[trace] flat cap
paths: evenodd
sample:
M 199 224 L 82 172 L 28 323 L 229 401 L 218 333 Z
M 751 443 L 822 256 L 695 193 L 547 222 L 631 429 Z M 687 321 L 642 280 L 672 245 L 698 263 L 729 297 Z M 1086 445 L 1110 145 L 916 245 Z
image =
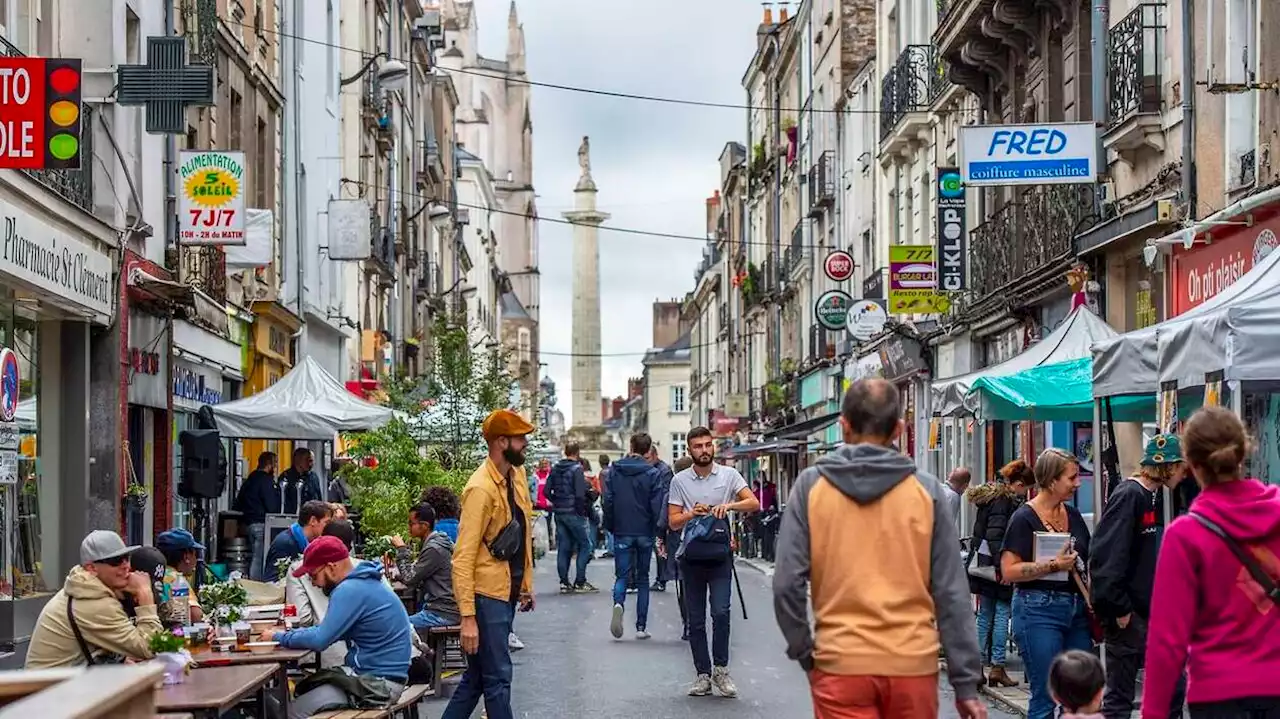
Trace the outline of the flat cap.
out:
M 487 442 L 503 437 L 525 436 L 534 432 L 536 428 L 515 411 L 507 409 L 500 409 L 492 412 L 484 419 L 482 426 L 482 435 Z

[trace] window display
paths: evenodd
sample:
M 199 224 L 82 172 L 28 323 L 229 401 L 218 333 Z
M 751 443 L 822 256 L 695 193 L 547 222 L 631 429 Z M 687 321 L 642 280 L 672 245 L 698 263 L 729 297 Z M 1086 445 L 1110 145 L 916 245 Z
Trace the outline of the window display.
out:
M 17 316 L 12 305 L 0 306 L 0 372 L 2 421 L 12 415 L 12 421 L 0 422 L 0 533 L 0 556 L 4 569 L 0 574 L 0 599 L 21 598 L 48 591 L 46 579 L 42 574 L 41 533 L 41 502 L 43 490 L 38 451 L 40 446 L 39 397 L 38 324 L 31 319 Z

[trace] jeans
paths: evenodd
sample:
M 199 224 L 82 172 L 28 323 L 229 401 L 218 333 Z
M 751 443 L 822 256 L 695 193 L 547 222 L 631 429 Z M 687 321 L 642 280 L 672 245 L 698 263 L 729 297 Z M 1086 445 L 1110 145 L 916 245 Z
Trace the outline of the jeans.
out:
M 976 623 L 981 656 L 992 665 L 1005 666 L 1011 610 L 1011 602 L 980 595 Z
M 553 549 L 557 548 L 554 546 L 557 542 L 557 529 L 555 521 L 555 515 L 553 511 L 549 510 L 545 510 L 545 519 L 547 526 L 549 547 Z
M 687 611 L 689 639 L 696 671 L 699 675 L 711 673 L 712 666 L 727 667 L 729 660 L 730 625 L 732 586 L 732 560 L 711 564 L 697 564 L 681 561 L 679 570 L 684 589 L 685 604 Z M 712 628 L 711 650 L 708 654 L 706 623 L 709 599 Z
M 448 619 L 428 610 L 422 610 L 409 616 L 410 624 L 416 629 L 426 629 L 434 627 L 439 627 L 452 626 L 459 623 Z
M 1012 626 L 1026 669 L 1026 677 L 1031 693 L 1028 709 L 1028 719 L 1051 719 L 1055 706 L 1048 687 L 1048 675 L 1051 662 L 1061 652 L 1076 649 L 1088 651 L 1093 646 L 1086 606 L 1082 597 L 1073 593 L 1016 588 L 1012 603 Z
M 614 547 L 615 581 L 613 589 L 613 600 L 615 604 L 624 604 L 629 581 L 633 575 L 637 583 L 637 602 L 636 627 L 638 631 L 646 629 L 650 595 L 648 581 L 650 560 L 654 547 L 653 537 L 633 536 L 614 536 Z
M 251 563 L 249 571 L 249 578 L 254 581 L 264 581 L 266 548 L 264 543 L 265 523 L 255 523 L 248 526 L 251 555 Z M 275 576 L 270 578 L 274 580 Z
M 585 583 L 587 567 L 592 555 L 592 549 L 588 534 L 588 518 L 574 515 L 562 514 L 556 518 L 557 534 L 557 568 L 561 584 L 570 584 L 568 576 L 572 554 L 577 553 L 576 575 L 574 583 L 580 585 Z
M 513 672 L 508 641 L 514 615 L 514 604 L 476 594 L 475 598 L 476 618 L 479 634 L 479 645 L 476 654 L 467 656 L 467 669 L 440 719 L 469 719 L 483 695 L 486 715 L 490 719 L 514 719 L 511 704 L 511 687 Z
M 592 508 L 588 519 L 589 527 L 589 546 L 592 554 L 598 545 L 598 541 L 600 525 L 599 518 L 594 508 Z M 589 557 L 589 559 L 594 557 Z
M 1108 626 L 1105 633 L 1106 687 L 1101 713 L 1108 719 L 1120 717 L 1127 719 L 1133 711 L 1138 673 L 1143 666 L 1145 655 L 1147 632 L 1147 621 L 1135 613 L 1131 617 L 1130 623 L 1123 629 L 1113 624 Z M 1171 701 L 1169 717 L 1173 719 L 1182 717 L 1185 700 L 1185 674 L 1177 684 Z
M 604 534 L 605 534 L 605 547 L 606 551 L 613 555 L 615 546 L 615 541 L 614 537 L 612 533 L 606 530 Z

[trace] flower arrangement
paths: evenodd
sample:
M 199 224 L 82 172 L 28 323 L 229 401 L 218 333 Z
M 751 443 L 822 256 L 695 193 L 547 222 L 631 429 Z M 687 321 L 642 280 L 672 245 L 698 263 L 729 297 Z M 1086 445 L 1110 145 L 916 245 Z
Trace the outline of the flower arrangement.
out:
M 170 631 L 159 631 L 150 635 L 148 642 L 148 646 L 151 651 L 156 654 L 169 653 L 174 653 L 185 649 L 185 638 Z
M 277 560 L 274 567 L 277 580 L 285 579 L 293 560 L 288 557 L 284 557 Z
M 163 630 L 150 635 L 148 639 L 148 647 L 164 668 L 164 684 L 176 684 L 183 683 L 190 670 L 193 661 L 190 653 L 187 649 L 184 637 L 167 630 Z
M 247 591 L 237 583 L 239 578 L 234 572 L 228 581 L 205 584 L 199 591 L 199 599 L 202 606 L 209 608 L 209 619 L 219 626 L 227 626 L 233 624 L 243 618 L 248 599 Z

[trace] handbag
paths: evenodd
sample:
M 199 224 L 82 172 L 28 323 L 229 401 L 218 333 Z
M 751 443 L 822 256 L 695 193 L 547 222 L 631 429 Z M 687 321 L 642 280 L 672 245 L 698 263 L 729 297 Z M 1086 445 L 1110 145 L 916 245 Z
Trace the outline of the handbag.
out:
M 1280 608 L 1280 586 L 1275 579 L 1269 576 L 1258 562 L 1238 541 L 1233 538 L 1219 525 L 1203 515 L 1191 510 L 1189 515 L 1222 540 L 1229 550 L 1244 567 L 1251 577 L 1262 589 L 1265 595 Z
M 492 557 L 499 561 L 511 561 L 522 551 L 525 532 L 520 522 L 516 519 L 515 512 L 516 505 L 512 480 L 509 474 L 507 478 L 507 497 L 508 507 L 512 517 L 508 524 L 487 544 L 487 548 Z

